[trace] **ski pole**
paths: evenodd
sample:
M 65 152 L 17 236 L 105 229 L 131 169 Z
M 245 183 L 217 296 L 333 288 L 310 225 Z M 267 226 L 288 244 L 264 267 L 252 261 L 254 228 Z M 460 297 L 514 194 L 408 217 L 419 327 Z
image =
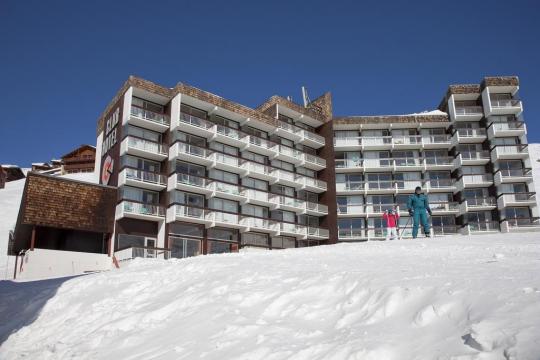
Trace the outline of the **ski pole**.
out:
M 406 228 L 407 228 L 409 223 L 411 219 L 411 217 L 409 217 L 407 222 L 404 228 L 403 227 L 403 231 L 400 231 L 399 241 L 400 240 L 404 239 L 403 238 L 403 234 Z

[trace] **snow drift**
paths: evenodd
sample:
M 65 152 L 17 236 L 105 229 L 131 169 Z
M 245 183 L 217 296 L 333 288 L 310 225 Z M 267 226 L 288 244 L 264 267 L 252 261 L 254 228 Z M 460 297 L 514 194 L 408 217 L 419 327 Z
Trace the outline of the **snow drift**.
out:
M 205 256 L 173 261 L 137 260 L 120 270 L 84 276 L 65 281 L 14 284 L 0 291 L 1 339 L 12 333 L 0 347 L 0 359 L 34 358 L 45 359 L 295 359 L 427 359 L 455 357 L 461 359 L 538 359 L 540 352 L 540 250 L 537 234 L 466 236 L 416 240 L 347 244 L 278 251 Z M 18 309 L 14 318 L 11 305 Z

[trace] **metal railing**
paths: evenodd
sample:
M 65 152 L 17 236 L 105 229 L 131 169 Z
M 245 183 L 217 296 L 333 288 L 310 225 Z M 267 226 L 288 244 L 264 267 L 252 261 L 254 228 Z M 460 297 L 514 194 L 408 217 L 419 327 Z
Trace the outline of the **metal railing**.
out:
M 517 192 L 513 193 L 503 193 L 498 196 L 502 196 L 504 201 L 506 202 L 517 203 L 526 203 L 531 202 L 536 203 L 536 193 L 534 192 Z
M 472 184 L 483 183 L 492 182 L 493 180 L 493 175 L 491 174 L 464 174 L 462 175 L 463 183 L 466 184 Z
M 392 136 L 392 141 L 393 145 L 414 145 L 421 144 L 422 142 L 422 136 L 420 135 L 399 135 L 397 136 Z
M 503 178 L 512 177 L 532 177 L 532 169 L 530 168 L 524 168 L 520 169 L 500 169 L 498 170 Z
M 450 135 L 446 134 L 442 134 L 438 135 L 423 135 L 422 138 L 422 142 L 425 144 L 441 144 L 450 143 L 451 139 Z
M 335 163 L 336 168 L 351 168 L 356 167 L 360 168 L 363 167 L 363 159 L 337 159 L 336 158 Z
M 196 176 L 182 173 L 176 173 L 177 177 L 177 183 L 179 183 L 193 186 L 200 187 L 202 188 L 206 186 L 207 179 L 203 177 Z
M 456 115 L 474 115 L 483 114 L 483 110 L 482 106 L 457 106 L 455 107 Z
M 427 166 L 440 166 L 453 165 L 454 158 L 452 157 L 438 156 L 440 157 L 427 157 L 423 160 Z
M 302 159 L 306 162 L 319 165 L 322 166 L 326 166 L 326 160 L 322 158 L 311 154 L 303 153 L 302 155 Z
M 246 134 L 243 133 L 238 130 L 221 125 L 215 125 L 216 127 L 216 131 L 217 133 L 230 138 L 238 140 L 245 138 Z
M 481 160 L 490 159 L 490 152 L 486 150 L 483 150 L 479 151 L 475 151 L 471 152 L 467 151 L 464 152 L 460 152 L 463 161 L 464 160 Z
M 329 237 L 329 230 L 327 229 L 316 227 L 308 226 L 307 231 L 307 236 L 320 237 L 325 237 L 325 238 Z
M 240 223 L 245 226 L 258 229 L 264 229 L 274 231 L 278 231 L 279 227 L 278 226 L 277 221 L 269 219 L 242 216 L 240 220 Z
M 152 204 L 148 204 L 126 200 L 122 200 L 122 208 L 124 212 L 145 215 L 157 216 L 161 217 L 165 216 L 165 211 L 164 207 L 157 205 Z
M 413 158 L 415 157 L 406 157 L 402 158 L 393 158 L 393 159 L 395 166 L 408 167 L 412 167 L 423 166 L 423 162 L 421 158 L 419 157 Z
M 139 138 L 138 137 L 128 136 L 128 146 L 136 149 L 154 153 L 159 154 L 166 155 L 168 147 L 164 144 L 162 144 L 148 140 Z
M 455 184 L 455 179 L 430 179 L 425 181 L 425 184 L 432 188 L 440 188 L 453 187 Z
M 481 221 L 479 222 L 469 222 L 467 225 L 469 229 L 470 232 L 482 232 L 495 231 L 499 231 L 500 227 L 500 225 L 498 221 Z
M 489 125 L 493 127 L 494 131 L 498 131 L 517 130 L 523 130 L 525 125 L 525 121 L 509 121 L 505 122 L 494 122 Z
M 320 144 L 325 144 L 325 139 L 324 137 L 309 131 L 303 129 L 302 128 L 301 133 L 303 136 L 304 137 Z
M 521 228 L 536 227 L 540 227 L 540 218 L 536 217 L 530 217 L 526 218 L 509 218 L 503 219 L 503 222 L 507 222 L 508 226 L 511 228 Z
M 321 189 L 327 189 L 327 183 L 321 180 L 308 177 L 300 175 L 295 176 L 295 181 L 300 181 L 306 186 L 310 186 L 315 187 Z
M 169 116 L 163 113 L 159 113 L 142 108 L 135 105 L 131 105 L 131 110 L 130 114 L 133 116 L 154 122 L 164 125 L 169 125 L 170 123 Z
M 502 155 L 507 154 L 523 154 L 527 152 L 527 149 L 528 145 L 526 144 L 517 144 L 515 145 L 497 145 L 493 146 L 491 150 L 496 149 L 497 153 Z
M 443 212 L 458 211 L 459 209 L 459 203 L 455 202 L 431 202 L 430 205 L 431 210 L 436 212 L 438 211 Z
M 261 164 L 249 161 L 245 161 L 241 166 L 246 170 L 255 172 L 260 174 L 269 175 L 273 175 L 274 168 Z
M 207 210 L 199 207 L 194 207 L 190 206 L 180 205 L 176 204 L 178 205 L 175 205 L 175 214 L 176 216 L 192 218 L 199 219 L 205 219 L 208 212 Z
M 495 206 L 496 204 L 496 199 L 493 197 L 486 197 L 482 198 L 467 198 L 466 200 L 468 208 L 469 207 L 476 207 Z
M 361 146 L 362 144 L 362 138 L 360 137 L 346 137 L 341 138 L 339 137 L 335 137 L 334 140 L 334 146 Z
M 206 158 L 208 156 L 212 154 L 212 152 L 205 148 L 190 144 L 178 142 L 178 151 L 179 153 L 183 153 L 202 158 Z
M 456 133 L 461 137 L 473 137 L 486 136 L 487 133 L 485 128 L 457 128 Z
M 139 181 L 144 182 L 162 185 L 166 185 L 166 179 L 164 175 L 157 173 L 147 171 L 140 169 L 131 168 L 125 167 L 123 170 L 127 179 L 131 179 Z
M 328 213 L 328 206 L 323 204 L 317 203 L 315 202 L 305 201 L 305 209 L 308 210 L 321 213 Z
M 351 204 L 344 205 L 340 205 L 338 204 L 337 208 L 338 214 L 364 214 L 365 212 L 365 206 L 364 204 L 350 205 Z
M 204 129 L 210 129 L 214 124 L 204 119 L 185 113 L 181 112 L 180 115 L 180 121 L 187 124 Z
M 248 135 L 249 139 L 249 143 L 253 145 L 261 147 L 267 149 L 272 149 L 275 145 L 276 144 L 268 140 L 251 135 Z
M 498 108 L 519 107 L 521 103 L 521 101 L 517 99 L 498 99 L 490 98 L 491 106 L 491 107 L 496 108 Z
M 130 247 L 116 251 L 115 250 L 114 256 L 118 262 L 123 262 L 138 258 L 169 259 L 171 258 L 171 252 L 169 249 L 152 247 Z

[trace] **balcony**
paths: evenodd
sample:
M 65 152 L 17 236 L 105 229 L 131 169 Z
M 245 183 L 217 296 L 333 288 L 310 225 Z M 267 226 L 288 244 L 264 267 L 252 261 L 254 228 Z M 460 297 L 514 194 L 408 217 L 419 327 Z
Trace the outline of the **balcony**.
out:
M 457 191 L 462 191 L 466 188 L 472 188 L 487 187 L 493 185 L 493 174 L 467 174 L 462 176 L 457 180 L 456 185 Z
M 499 195 L 497 199 L 497 204 L 500 209 L 507 207 L 520 206 L 537 206 L 537 200 L 535 192 L 517 192 L 515 193 L 504 193 Z
M 293 223 L 279 222 L 279 235 L 286 236 L 293 236 L 298 238 L 302 238 L 306 237 L 307 233 L 307 231 L 306 226 Z
M 490 151 L 486 150 L 480 150 L 482 151 L 466 152 L 462 152 L 457 155 L 455 162 L 455 168 L 458 168 L 462 166 L 473 165 L 484 165 L 490 162 Z
M 145 171 L 141 169 L 126 167 L 122 169 L 119 175 L 118 186 L 127 185 L 157 191 L 163 190 L 167 187 L 166 178 L 163 174 Z
M 497 145 L 491 148 L 491 157 L 493 162 L 496 162 L 497 160 L 516 159 L 524 159 L 529 157 L 528 146 L 527 144 L 520 144 L 516 145 Z
M 328 207 L 325 205 L 313 202 L 305 201 L 304 204 L 304 208 L 302 213 L 305 214 L 316 216 L 321 216 L 328 215 Z
M 246 203 L 247 199 L 246 195 L 241 186 L 234 184 L 226 183 L 218 181 L 212 180 L 208 180 L 206 188 L 211 191 L 211 197 L 217 197 L 237 201 L 241 203 Z
M 431 192 L 444 191 L 452 192 L 456 190 L 455 180 L 453 179 L 428 179 L 430 180 L 426 180 L 424 184 L 424 188 L 427 189 L 427 192 Z
M 392 149 L 392 136 L 365 136 L 361 138 L 362 150 L 375 150 Z
M 516 115 L 520 114 L 523 110 L 522 103 L 519 99 L 497 99 L 490 95 L 489 100 L 489 106 L 486 108 L 487 112 L 486 116 L 497 115 L 503 115 L 512 114 Z
M 278 206 L 273 200 L 270 193 L 253 189 L 244 189 L 244 194 L 246 198 L 246 203 L 257 205 L 269 207 L 270 209 L 274 209 Z
M 130 118 L 129 116 L 128 123 L 130 124 L 141 127 L 153 130 L 161 133 L 169 130 L 170 122 L 169 116 L 163 113 L 159 113 L 148 110 L 135 105 L 131 105 Z
M 484 115 L 482 106 L 455 106 L 454 104 L 455 108 L 454 115 L 455 121 L 476 121 L 481 119 Z
M 215 210 L 207 210 L 205 217 L 206 221 L 210 221 L 210 225 L 206 227 L 225 227 L 238 229 L 245 230 L 247 226 L 243 223 L 240 222 L 241 215 L 233 213 L 224 212 Z
M 274 158 L 277 154 L 275 147 L 276 144 L 268 140 L 251 135 L 247 135 L 246 139 L 246 143 L 244 149 L 267 156 Z
M 271 201 L 277 204 L 277 209 L 295 212 L 295 213 L 300 214 L 304 212 L 305 206 L 305 201 L 298 199 L 286 196 L 278 195 L 271 195 Z
M 118 220 L 122 218 L 131 218 L 143 220 L 155 221 L 159 221 L 164 220 L 165 216 L 165 211 L 164 207 L 157 205 L 138 202 L 127 200 L 123 200 L 117 204 L 115 214 L 115 219 Z
M 214 152 L 207 157 L 211 162 L 209 166 L 210 168 L 214 168 L 242 175 L 246 175 L 247 171 L 242 165 L 244 162 L 244 160 L 238 157 L 223 153 Z
M 423 185 L 422 180 L 417 179 L 419 180 L 395 180 L 395 184 L 397 191 L 397 193 L 409 193 L 414 192 L 415 188 L 419 186 L 422 187 Z
M 497 202 L 496 198 L 489 196 L 491 197 L 479 198 L 468 198 L 460 204 L 460 213 L 465 214 L 469 212 L 480 211 L 487 211 L 494 210 L 497 206 Z
M 363 159 L 363 163 L 364 171 L 369 172 L 392 171 L 394 170 L 394 160 L 391 158 L 380 158 L 378 159 Z
M 302 129 L 294 125 L 278 120 L 277 121 L 277 126 L 274 131 L 274 134 L 293 141 L 296 143 L 302 140 Z
M 363 171 L 363 159 L 336 159 L 335 162 L 336 171 L 339 172 L 354 172 Z
M 452 140 L 450 135 L 446 134 L 442 134 L 438 135 L 423 135 L 422 138 L 422 142 L 423 148 L 427 149 L 431 149 L 450 148 L 452 145 Z
M 297 181 L 294 173 L 280 169 L 276 169 L 272 170 L 272 183 L 276 183 L 284 185 L 298 188 L 302 186 L 302 184 L 298 182 Z
M 210 157 L 213 152 L 211 150 L 201 147 L 181 142 L 176 142 L 169 148 L 169 158 L 176 160 L 181 160 L 207 166 L 212 164 L 212 160 Z
M 267 181 L 275 181 L 275 176 L 273 168 L 259 163 L 249 161 L 245 161 L 241 166 L 245 171 L 241 176 L 247 176 Z
M 309 226 L 308 228 L 307 226 L 307 238 L 310 239 L 317 239 L 321 240 L 328 239 L 329 237 L 329 230 L 324 228 L 316 227 Z
M 489 138 L 502 137 L 509 137 L 513 136 L 516 137 L 520 137 L 527 134 L 526 124 L 522 121 L 506 121 L 504 122 L 492 122 L 488 127 L 488 134 Z
M 364 185 L 364 186 L 366 193 L 394 193 L 396 190 L 395 184 L 393 180 L 382 180 L 380 181 L 366 181 Z
M 302 129 L 301 131 L 300 129 L 301 140 L 298 142 L 300 143 L 316 149 L 318 149 L 324 146 L 325 144 L 325 139 L 324 137 L 307 130 Z
M 320 157 L 313 155 L 305 153 L 301 153 L 300 157 L 301 161 L 300 166 L 313 170 L 318 171 L 323 169 L 326 168 L 326 160 Z
M 337 210 L 338 216 L 343 217 L 348 217 L 361 216 L 366 214 L 365 205 L 363 204 L 357 204 L 353 205 L 338 205 Z
M 363 181 L 348 181 L 350 182 L 346 182 L 336 183 L 336 193 L 339 194 L 364 194 L 365 182 Z
M 212 193 L 212 189 L 206 186 L 211 180 L 206 178 L 182 173 L 174 173 L 169 177 L 168 182 L 168 191 L 175 189 L 188 192 L 203 194 L 207 196 Z
M 431 204 L 430 202 L 430 207 L 434 215 L 447 215 L 458 214 L 460 210 L 459 205 L 459 203 L 455 202 L 432 202 Z
M 180 113 L 179 126 L 174 130 L 179 130 L 202 137 L 209 138 L 214 135 L 214 124 L 204 119 L 191 115 L 184 113 Z
M 391 203 L 387 204 L 375 203 L 366 203 L 365 208 L 365 210 L 369 217 L 371 215 L 376 215 L 380 216 L 386 211 L 394 208 L 395 204 Z
M 454 133 L 452 137 L 452 142 L 455 147 L 459 144 L 466 144 L 483 143 L 487 138 L 487 134 L 486 129 L 482 128 L 458 128 Z
M 527 182 L 532 182 L 533 180 L 532 169 L 528 168 L 524 168 L 522 169 L 500 169 L 496 171 L 495 176 L 495 185 L 500 186 L 498 185 L 506 183 Z
M 526 218 L 511 218 L 503 219 L 501 223 L 501 227 L 503 232 L 517 232 L 540 231 L 540 218 L 536 217 L 530 217 Z
M 290 147 L 281 145 L 277 143 L 274 147 L 274 150 L 276 154 L 275 158 L 284 161 L 298 165 L 302 162 L 301 156 L 302 152 Z
M 158 143 L 144 139 L 132 136 L 127 136 L 122 140 L 120 150 L 120 155 L 128 154 L 158 161 L 162 161 L 167 159 L 167 151 L 168 149 L 166 145 Z
M 247 135 L 236 129 L 231 128 L 220 125 L 213 125 L 212 130 L 214 134 L 210 137 L 210 141 L 217 141 L 221 143 L 229 145 L 240 148 L 247 148 L 249 139 Z
M 273 235 L 277 235 L 279 231 L 279 225 L 276 221 L 269 219 L 242 216 L 240 220 L 241 225 L 244 226 L 246 231 L 253 232 L 261 232 L 268 233 Z
M 422 136 L 420 135 L 408 135 L 404 136 L 392 136 L 392 144 L 394 149 L 416 149 L 422 147 Z
M 300 189 L 309 191 L 317 193 L 321 193 L 326 191 L 327 189 L 327 183 L 321 180 L 300 175 L 295 176 L 295 183 L 297 187 L 299 183 Z
M 341 151 L 348 151 L 361 150 L 362 148 L 362 138 L 360 137 L 348 137 L 346 138 L 334 137 L 334 146 L 336 150 Z
M 394 163 L 394 170 L 397 171 L 421 171 L 425 169 L 425 167 L 422 159 L 419 157 L 413 158 L 415 157 L 408 157 L 410 158 L 404 157 L 406 158 L 395 158 L 393 159 Z
M 453 170 L 454 168 L 454 158 L 449 156 L 447 157 L 442 156 L 438 157 L 428 157 L 424 158 L 425 168 L 428 170 Z
M 499 232 L 500 230 L 500 225 L 498 221 L 484 221 L 480 222 L 470 222 L 464 227 L 466 227 L 466 231 L 470 234 L 486 233 L 490 233 Z
M 188 206 L 180 204 L 174 204 L 167 209 L 167 222 L 182 221 L 204 224 L 207 226 L 211 224 L 211 220 L 207 219 L 206 216 L 208 214 L 208 210 L 198 207 Z

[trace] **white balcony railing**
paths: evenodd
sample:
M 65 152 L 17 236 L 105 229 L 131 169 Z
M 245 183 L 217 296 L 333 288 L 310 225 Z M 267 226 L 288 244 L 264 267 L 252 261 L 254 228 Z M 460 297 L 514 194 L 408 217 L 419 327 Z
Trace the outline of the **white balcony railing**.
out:
M 166 155 L 167 147 L 166 145 L 154 142 L 149 140 L 138 138 L 139 137 L 128 136 L 128 147 L 148 152 L 156 154 Z
M 130 213 L 134 214 L 143 215 L 157 216 L 161 217 L 165 216 L 165 211 L 164 207 L 157 205 L 137 202 L 126 200 L 122 200 L 122 208 L 125 213 Z
M 126 179 L 130 179 L 153 184 L 164 185 L 166 184 L 166 179 L 164 175 L 157 173 L 146 171 L 141 169 L 129 168 L 124 168 Z
M 476 115 L 483 114 L 483 110 L 482 106 L 457 106 L 455 107 L 456 115 Z
M 130 115 L 146 120 L 148 120 L 160 124 L 169 126 L 170 122 L 168 115 L 161 113 L 154 112 L 134 105 L 132 105 Z

